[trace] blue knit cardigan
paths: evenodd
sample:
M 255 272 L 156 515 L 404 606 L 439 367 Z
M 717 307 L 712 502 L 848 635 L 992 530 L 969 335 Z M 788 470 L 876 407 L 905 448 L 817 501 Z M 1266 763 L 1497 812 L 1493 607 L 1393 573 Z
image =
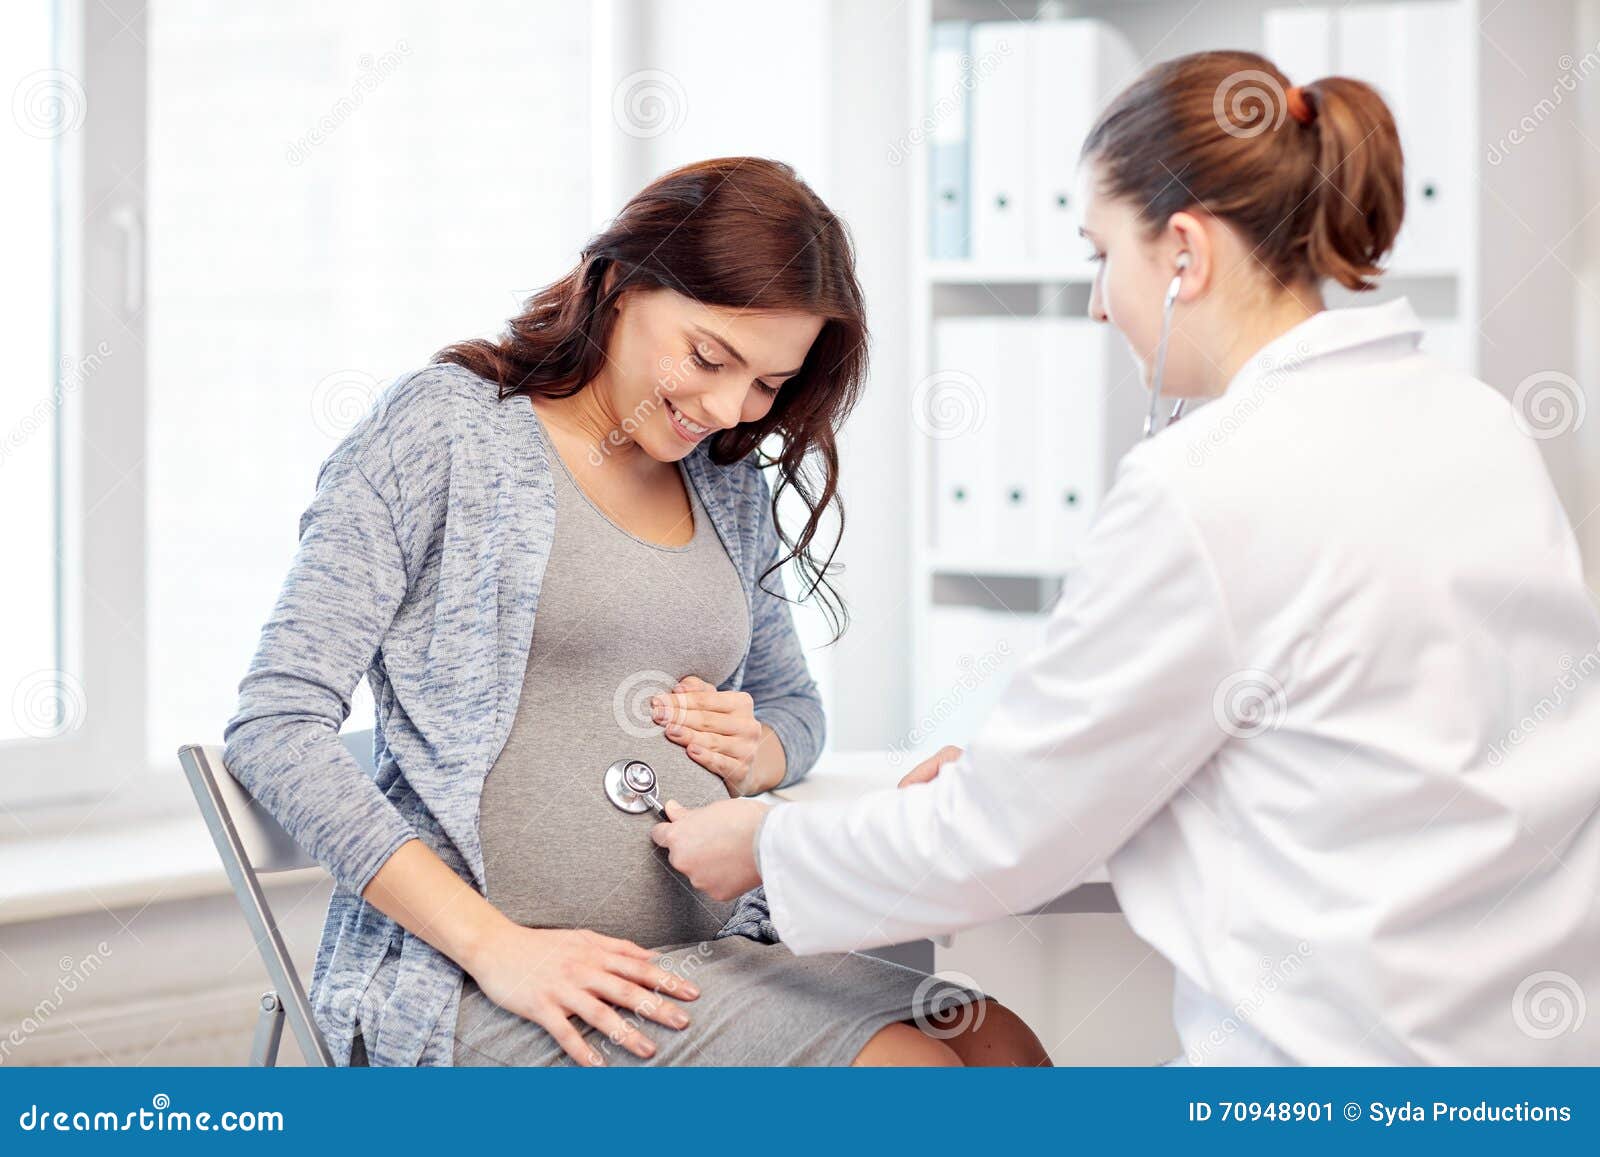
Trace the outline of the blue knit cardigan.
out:
M 449 1064 L 462 976 L 457 964 L 363 901 L 359 895 L 382 864 L 406 841 L 418 837 L 481 892 L 485 885 L 478 818 L 481 787 L 510 732 L 529 654 L 541 582 L 553 541 L 556 507 L 551 470 L 526 396 L 500 400 L 495 384 L 455 365 L 431 365 L 398 379 L 322 464 L 313 501 L 301 518 L 299 549 L 240 689 L 239 708 L 225 729 L 227 767 L 302 846 L 330 871 L 336 883 L 314 967 L 310 997 L 315 1015 L 338 1063 L 348 1064 L 358 1016 L 372 1065 Z M 767 483 L 752 457 L 724 467 L 711 462 L 703 442 L 686 460 L 686 471 L 741 579 L 752 614 L 749 650 L 723 689 L 744 689 L 785 747 L 788 784 L 809 771 L 823 745 L 825 720 L 775 574 L 756 584 L 779 550 Z M 337 737 L 363 674 L 375 696 L 374 775 L 365 775 Z M 745 896 L 722 933 L 773 938 L 760 891 Z

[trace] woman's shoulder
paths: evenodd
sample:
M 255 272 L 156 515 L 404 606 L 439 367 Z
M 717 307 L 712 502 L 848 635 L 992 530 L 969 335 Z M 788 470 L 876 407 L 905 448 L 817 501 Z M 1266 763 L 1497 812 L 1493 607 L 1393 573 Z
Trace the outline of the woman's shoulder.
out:
M 440 492 L 465 462 L 491 470 L 504 460 L 501 444 L 506 436 L 506 415 L 517 399 L 501 400 L 496 383 L 454 363 L 432 363 L 395 377 L 328 457 L 353 461 L 390 502 L 415 503 Z

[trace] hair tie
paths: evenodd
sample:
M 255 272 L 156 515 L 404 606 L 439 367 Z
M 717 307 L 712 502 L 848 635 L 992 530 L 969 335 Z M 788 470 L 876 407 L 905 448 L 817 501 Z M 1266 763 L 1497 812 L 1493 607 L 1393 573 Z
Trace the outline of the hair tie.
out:
M 1285 93 L 1286 104 L 1288 113 L 1299 123 L 1303 125 L 1309 125 L 1315 118 L 1315 109 L 1307 99 L 1301 87 L 1296 85 L 1288 88 Z

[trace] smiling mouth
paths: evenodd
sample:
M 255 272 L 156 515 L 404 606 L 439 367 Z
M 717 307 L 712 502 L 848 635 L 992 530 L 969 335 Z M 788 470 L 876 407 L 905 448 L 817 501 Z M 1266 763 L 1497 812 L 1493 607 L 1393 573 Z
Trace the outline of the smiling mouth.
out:
M 677 430 L 687 439 L 691 441 L 697 441 L 711 431 L 711 427 L 698 425 L 686 418 L 681 411 L 668 400 L 664 399 L 667 408 L 672 421 Z

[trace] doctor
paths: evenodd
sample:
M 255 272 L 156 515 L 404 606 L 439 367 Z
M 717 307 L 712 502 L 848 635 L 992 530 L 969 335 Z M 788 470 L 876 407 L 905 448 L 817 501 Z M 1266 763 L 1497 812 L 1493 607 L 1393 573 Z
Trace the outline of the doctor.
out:
M 672 804 L 654 836 L 694 885 L 722 899 L 764 880 L 776 929 L 797 954 L 864 948 L 956 930 L 1042 905 L 1105 861 L 1129 924 L 1176 967 L 1175 1022 L 1189 1063 L 1600 1063 L 1600 978 L 1600 624 L 1570 529 L 1523 415 L 1491 388 L 1418 351 L 1418 321 L 1406 302 L 1326 311 L 1319 285 L 1368 288 L 1402 221 L 1402 158 L 1392 117 L 1371 87 L 1338 77 L 1295 88 L 1270 62 L 1248 53 L 1203 53 L 1158 65 L 1119 97 L 1086 140 L 1084 232 L 1100 265 L 1089 310 L 1121 332 L 1151 376 L 1168 286 L 1178 278 L 1164 372 L 1170 396 L 1213 400 L 1126 455 L 1037 650 L 964 753 L 943 752 L 896 790 L 842 803 L 778 805 L 735 799 L 691 811 Z M 1260 90 L 1253 121 L 1230 93 L 1244 76 Z

